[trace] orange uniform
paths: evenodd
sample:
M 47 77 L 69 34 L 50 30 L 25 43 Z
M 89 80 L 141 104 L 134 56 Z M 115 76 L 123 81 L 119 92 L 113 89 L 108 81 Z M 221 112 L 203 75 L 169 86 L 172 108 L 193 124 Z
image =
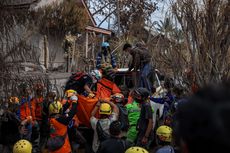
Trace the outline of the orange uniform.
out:
M 70 98 L 67 99 L 63 99 L 61 103 L 62 103 L 62 105 L 65 105 L 67 103 L 69 104 L 69 107 L 68 110 L 71 110 L 72 109 L 72 103 L 74 102 L 72 100 L 70 100 Z M 80 122 L 78 118 L 77 115 L 74 115 L 73 120 L 74 120 L 74 125 L 75 127 L 78 127 L 79 124 L 80 124 Z M 77 99 L 79 99 L 77 98 Z M 77 97 L 77 96 L 76 96 Z
M 117 85 L 113 82 L 105 78 L 102 78 L 97 84 L 97 88 L 96 97 L 99 98 L 108 98 L 112 95 L 116 93 L 121 93 L 121 91 Z
M 65 142 L 63 146 L 59 149 L 53 152 L 50 153 L 69 153 L 71 152 L 71 148 L 68 137 L 67 130 L 67 126 L 59 122 L 54 118 L 51 118 L 50 120 L 51 130 L 53 130 L 53 132 L 51 132 L 50 137 L 61 136 L 65 135 L 66 134 L 65 138 Z
M 22 121 L 26 119 L 28 118 L 26 117 L 32 116 L 32 107 L 30 98 L 22 98 L 21 103 L 20 101 L 19 112 L 18 116 L 19 115 L 18 117 L 20 118 L 21 122 Z
M 39 97 L 41 98 L 34 98 L 31 100 L 32 110 L 32 114 L 33 120 L 41 121 L 42 119 L 43 104 L 43 99 L 44 101 L 43 97 Z

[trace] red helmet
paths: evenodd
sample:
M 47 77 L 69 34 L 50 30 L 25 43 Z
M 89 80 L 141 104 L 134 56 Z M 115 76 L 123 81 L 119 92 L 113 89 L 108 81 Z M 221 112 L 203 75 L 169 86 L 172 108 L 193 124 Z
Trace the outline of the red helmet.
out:
M 43 90 L 44 89 L 44 85 L 41 83 L 37 83 L 34 85 L 34 89 L 37 90 Z
M 118 103 L 120 103 L 124 102 L 124 95 L 120 93 L 116 93 L 112 95 L 111 98 L 112 100 Z

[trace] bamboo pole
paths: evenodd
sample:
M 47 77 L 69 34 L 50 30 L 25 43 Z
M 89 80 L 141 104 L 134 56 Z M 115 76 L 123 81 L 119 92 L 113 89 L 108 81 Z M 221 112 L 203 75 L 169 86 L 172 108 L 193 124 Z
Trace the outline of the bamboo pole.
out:
M 48 42 L 47 37 L 48 36 L 44 35 L 44 65 L 47 71 L 48 68 L 49 58 Z

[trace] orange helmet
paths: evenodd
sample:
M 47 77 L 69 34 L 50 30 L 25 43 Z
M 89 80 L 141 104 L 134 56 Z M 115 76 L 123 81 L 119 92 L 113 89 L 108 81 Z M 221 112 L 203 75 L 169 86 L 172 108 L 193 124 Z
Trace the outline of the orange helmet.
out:
M 111 98 L 114 102 L 121 103 L 124 101 L 124 95 L 120 93 L 116 93 L 112 95 Z

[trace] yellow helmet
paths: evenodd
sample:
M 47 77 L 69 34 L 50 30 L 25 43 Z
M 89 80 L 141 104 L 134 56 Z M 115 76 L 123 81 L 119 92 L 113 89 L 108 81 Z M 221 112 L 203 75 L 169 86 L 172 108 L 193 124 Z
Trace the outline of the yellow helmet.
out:
M 62 110 L 62 104 L 58 101 L 54 101 L 56 102 L 52 102 L 49 106 L 49 112 L 50 116 L 52 114 L 57 114 L 61 112 Z
M 162 125 L 164 126 L 161 126 L 157 129 L 156 134 L 160 140 L 160 141 L 167 142 L 171 142 L 172 136 L 172 128 L 171 128 L 168 126 Z
M 100 105 L 100 109 L 99 114 L 101 114 L 110 115 L 112 112 L 111 106 L 107 103 L 103 103 Z
M 71 89 L 70 89 L 65 92 L 65 93 L 67 97 L 70 97 L 78 92 L 74 91 L 76 90 Z
M 129 147 L 131 148 L 127 149 L 125 153 L 147 153 L 149 152 L 145 149 L 140 147 Z
M 13 153 L 32 153 L 32 146 L 30 142 L 26 140 L 22 139 L 23 140 L 20 140 L 14 144 L 13 149 Z

